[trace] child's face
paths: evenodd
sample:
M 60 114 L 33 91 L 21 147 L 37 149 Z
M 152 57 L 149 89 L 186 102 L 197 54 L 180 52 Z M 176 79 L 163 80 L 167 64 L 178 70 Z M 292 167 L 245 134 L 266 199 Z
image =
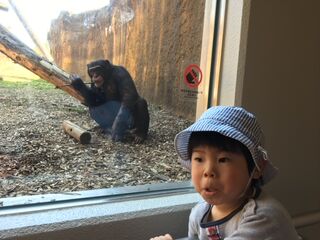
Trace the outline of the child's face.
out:
M 191 168 L 192 180 L 195 188 L 208 203 L 226 209 L 233 210 L 242 203 L 241 195 L 246 189 L 247 184 L 249 180 L 249 174 L 246 160 L 243 154 L 224 151 L 212 146 L 204 145 L 195 147 L 192 151 L 191 162 Z

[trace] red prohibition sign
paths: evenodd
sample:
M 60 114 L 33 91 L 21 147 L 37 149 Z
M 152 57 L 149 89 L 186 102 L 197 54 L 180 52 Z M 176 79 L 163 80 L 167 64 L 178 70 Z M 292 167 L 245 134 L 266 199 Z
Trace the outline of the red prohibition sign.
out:
M 195 64 L 191 64 L 185 69 L 184 74 L 184 81 L 187 86 L 191 88 L 196 88 L 201 83 L 203 75 L 202 76 L 202 72 L 199 66 Z

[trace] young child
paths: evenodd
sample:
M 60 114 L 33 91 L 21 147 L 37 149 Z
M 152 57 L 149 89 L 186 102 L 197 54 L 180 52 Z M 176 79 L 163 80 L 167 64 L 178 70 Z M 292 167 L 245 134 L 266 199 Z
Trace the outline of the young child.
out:
M 287 240 L 298 240 L 299 238 L 291 222 L 290 216 L 280 203 L 262 191 L 261 187 L 272 179 L 277 171 L 268 158 L 267 154 L 262 145 L 263 135 L 259 125 L 254 115 L 239 107 L 232 107 L 218 106 L 209 109 L 192 125 L 178 134 L 175 139 L 175 146 L 182 163 L 191 170 L 192 181 L 196 191 L 200 193 L 204 201 L 198 204 L 192 209 L 189 219 L 188 239 L 210 239 L 217 240 L 221 239 L 254 240 L 258 239 Z M 167 234 L 151 239 L 172 239 L 171 235 Z

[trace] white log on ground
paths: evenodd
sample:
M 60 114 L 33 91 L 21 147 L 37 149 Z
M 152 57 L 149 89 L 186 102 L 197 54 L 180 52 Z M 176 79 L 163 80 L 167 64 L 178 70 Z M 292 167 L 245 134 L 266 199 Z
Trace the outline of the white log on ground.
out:
M 77 140 L 82 144 L 86 144 L 90 143 L 91 139 L 91 134 L 87 131 L 74 123 L 70 122 L 72 121 L 64 120 L 62 126 L 66 133 L 73 137 Z

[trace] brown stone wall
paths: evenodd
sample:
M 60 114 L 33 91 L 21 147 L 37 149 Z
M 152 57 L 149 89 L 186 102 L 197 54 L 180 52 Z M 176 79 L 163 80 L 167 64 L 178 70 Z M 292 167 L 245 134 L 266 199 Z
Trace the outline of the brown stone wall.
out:
M 98 59 L 109 59 L 115 64 L 123 65 L 129 70 L 137 86 L 139 92 L 150 102 L 172 110 L 178 115 L 193 119 L 195 115 L 196 98 L 187 98 L 182 90 L 187 88 L 183 81 L 183 73 L 188 64 L 200 64 L 200 58 L 202 31 L 205 0 L 120 0 L 111 1 L 111 5 L 96 11 L 92 11 L 76 15 L 70 15 L 64 12 L 53 22 L 48 36 L 53 57 L 58 65 L 69 72 L 77 73 L 85 79 L 89 79 L 86 73 L 86 63 Z

